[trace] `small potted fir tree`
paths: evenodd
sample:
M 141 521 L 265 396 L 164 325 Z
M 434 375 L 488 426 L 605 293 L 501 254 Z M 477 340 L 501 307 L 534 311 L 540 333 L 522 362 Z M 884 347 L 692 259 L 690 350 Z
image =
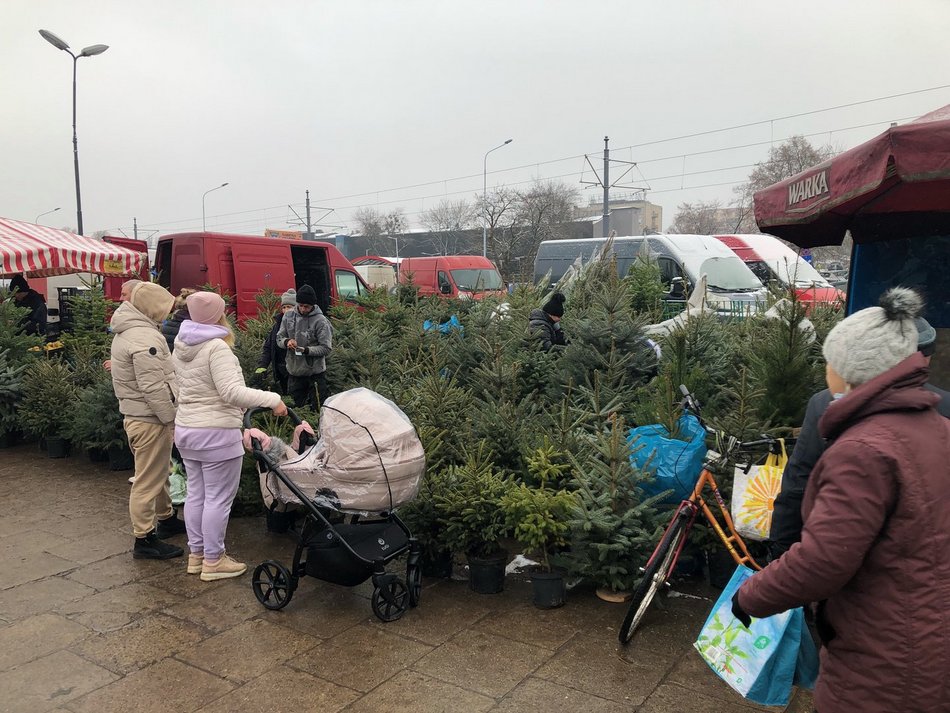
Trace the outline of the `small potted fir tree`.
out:
M 443 512 L 444 540 L 452 551 L 465 553 L 468 558 L 471 588 L 478 593 L 490 594 L 503 591 L 508 554 L 499 542 L 510 533 L 501 502 L 512 486 L 510 479 L 500 471 L 495 469 L 486 451 L 480 448 L 476 454 L 470 456 L 463 465 L 448 467 L 446 474 L 446 489 L 435 497 L 437 506 Z
M 67 364 L 57 359 L 40 360 L 25 373 L 23 379 L 23 397 L 19 410 L 19 420 L 24 430 L 40 438 L 46 443 L 47 455 L 51 458 L 64 458 L 68 452 L 68 425 L 72 412 L 72 405 L 78 396 L 73 373 Z
M 69 426 L 70 440 L 76 445 L 93 453 L 97 452 L 106 454 L 112 470 L 130 470 L 134 463 L 123 424 L 123 419 L 111 382 L 108 378 L 100 378 L 80 392 L 73 408 L 73 417 Z

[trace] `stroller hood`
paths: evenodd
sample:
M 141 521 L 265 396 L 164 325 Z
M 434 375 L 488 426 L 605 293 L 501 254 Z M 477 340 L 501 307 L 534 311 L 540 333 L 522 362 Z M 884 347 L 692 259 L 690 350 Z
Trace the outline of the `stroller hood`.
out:
M 322 405 L 318 442 L 301 455 L 279 464 L 280 470 L 313 499 L 319 494 L 338 509 L 368 512 L 380 512 L 396 508 L 414 498 L 425 470 L 425 454 L 413 424 L 396 404 L 377 393 L 365 388 L 356 388 L 332 396 Z M 267 486 L 278 499 L 287 502 L 294 502 L 295 498 L 270 475 Z M 272 490 L 276 486 L 283 493 L 279 496 Z

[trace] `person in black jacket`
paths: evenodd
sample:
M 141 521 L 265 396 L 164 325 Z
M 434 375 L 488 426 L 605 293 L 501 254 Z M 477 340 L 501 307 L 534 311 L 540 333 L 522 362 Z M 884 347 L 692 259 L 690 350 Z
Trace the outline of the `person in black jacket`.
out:
M 772 559 L 776 559 L 782 555 L 796 542 L 800 541 L 803 524 L 801 506 L 807 482 L 812 470 L 827 447 L 819 433 L 818 422 L 833 399 L 830 390 L 826 389 L 813 395 L 809 401 L 799 437 L 783 474 L 781 490 L 774 502 L 769 542 L 769 553 Z M 934 354 L 936 330 L 923 318 L 916 318 L 918 334 L 918 350 L 929 359 Z M 927 383 L 926 388 L 938 394 L 942 399 L 937 405 L 938 412 L 950 420 L 950 393 Z
M 559 324 L 564 313 L 565 296 L 561 293 L 555 292 L 541 308 L 532 310 L 529 316 L 528 333 L 539 340 L 544 351 L 558 350 L 563 349 L 568 342 Z
M 47 319 L 47 308 L 46 303 L 42 295 L 30 288 L 23 274 L 14 276 L 10 281 L 9 288 L 18 307 L 29 309 L 28 313 L 22 318 L 21 323 L 25 334 L 42 336 L 46 335 Z
M 161 331 L 168 344 L 170 353 L 174 348 L 174 343 L 181 327 L 182 322 L 191 319 L 186 302 L 186 298 L 197 291 L 190 288 L 182 288 L 178 296 L 175 301 L 172 315 L 162 322 Z
M 277 342 L 277 337 L 284 314 L 293 310 L 296 305 L 296 290 L 292 287 L 281 296 L 280 308 L 274 318 L 274 324 L 263 346 L 256 373 L 264 374 L 269 366 L 273 366 L 275 379 L 279 387 L 279 392 L 283 394 L 288 393 L 288 374 L 286 366 L 286 349 L 280 347 Z

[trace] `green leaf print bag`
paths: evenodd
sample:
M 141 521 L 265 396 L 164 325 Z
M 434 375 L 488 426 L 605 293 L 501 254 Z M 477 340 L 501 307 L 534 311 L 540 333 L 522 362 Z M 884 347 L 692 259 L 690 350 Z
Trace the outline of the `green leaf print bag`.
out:
M 755 573 L 748 568 L 739 565 L 711 611 L 694 646 L 710 667 L 731 687 L 747 699 L 762 705 L 787 705 L 794 685 L 806 688 L 813 688 L 818 672 L 818 654 L 811 636 L 806 627 L 802 607 L 761 619 L 753 618 L 750 628 L 744 627 L 732 614 L 732 597 L 743 582 Z

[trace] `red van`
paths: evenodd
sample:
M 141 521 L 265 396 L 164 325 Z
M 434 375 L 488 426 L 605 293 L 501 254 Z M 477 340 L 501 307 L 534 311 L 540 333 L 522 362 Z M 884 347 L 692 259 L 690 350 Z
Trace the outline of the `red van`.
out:
M 319 307 L 325 312 L 333 305 L 353 301 L 369 289 L 352 265 L 334 245 L 323 242 L 204 232 L 167 235 L 159 239 L 155 259 L 159 283 L 175 294 L 183 287 L 194 288 L 209 284 L 217 286 L 225 293 L 234 296 L 237 318 L 242 321 L 258 314 L 257 294 L 268 287 L 278 293 L 307 284 L 315 290 Z
M 406 283 L 411 279 L 412 283 L 419 288 L 419 295 L 439 295 L 447 298 L 480 299 L 486 296 L 500 296 L 506 294 L 506 286 L 494 265 L 486 257 L 469 255 L 457 255 L 453 256 L 421 257 L 403 258 L 399 265 L 399 283 Z
M 740 257 L 764 285 L 775 283 L 785 289 L 794 289 L 797 296 L 805 305 L 808 310 L 819 304 L 840 308 L 844 303 L 845 296 L 842 291 L 834 287 L 807 262 L 793 250 L 773 236 L 765 234 L 751 234 L 749 235 L 719 235 L 715 236 Z

